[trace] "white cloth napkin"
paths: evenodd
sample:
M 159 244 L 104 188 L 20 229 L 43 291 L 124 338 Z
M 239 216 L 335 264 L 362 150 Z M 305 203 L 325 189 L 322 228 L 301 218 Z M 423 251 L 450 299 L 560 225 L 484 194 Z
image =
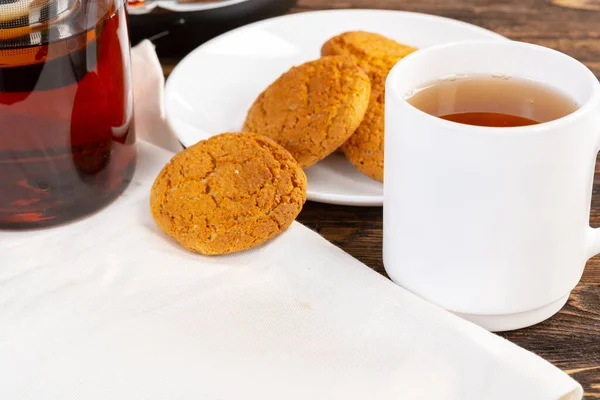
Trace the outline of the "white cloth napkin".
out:
M 183 147 L 173 134 L 165 121 L 164 93 L 163 89 L 165 82 L 164 75 L 153 44 L 147 40 L 143 40 L 131 51 L 132 71 L 134 79 L 134 108 L 137 137 L 173 152 L 179 152 Z
M 362 399 L 451 400 L 530 400 L 581 399 L 582 389 L 575 381 L 549 363 L 507 341 L 426 302 L 389 281 L 298 223 L 267 245 L 246 252 L 220 257 L 205 257 L 186 251 L 156 228 L 149 212 L 148 197 L 152 181 L 173 153 L 143 141 L 138 144 L 139 159 L 135 178 L 125 193 L 114 204 L 86 219 L 56 229 L 16 232 L 0 231 L 0 399 L 88 400 L 175 399 L 228 400 Z M 134 50 L 134 61 L 154 69 L 155 55 L 142 47 Z M 140 65 L 135 65 L 135 85 L 140 85 Z M 148 99 L 136 97 L 138 107 Z M 138 108 L 138 118 L 145 113 Z

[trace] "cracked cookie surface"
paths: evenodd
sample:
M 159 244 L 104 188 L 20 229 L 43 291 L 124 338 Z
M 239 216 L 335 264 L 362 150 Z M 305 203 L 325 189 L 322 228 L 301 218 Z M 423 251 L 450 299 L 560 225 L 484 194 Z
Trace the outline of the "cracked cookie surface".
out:
M 413 47 L 399 43 L 382 35 L 361 31 L 352 31 L 343 33 L 328 40 L 322 47 L 321 52 L 322 56 L 345 56 L 350 58 L 355 62 L 368 74 L 371 79 L 383 75 L 387 76 L 392 67 L 400 60 L 417 49 Z
M 300 212 L 306 199 L 306 177 L 299 165 L 287 151 L 269 138 L 258 135 L 239 133 L 225 133 L 200 142 L 176 155 L 163 169 L 155 181 L 151 191 L 150 204 L 152 215 L 159 228 L 189 250 L 207 255 L 225 254 L 248 249 L 266 242 L 288 228 Z
M 382 35 L 367 32 L 357 31 L 355 32 L 346 32 L 331 39 L 324 44 L 321 50 L 323 56 L 341 55 L 352 58 L 368 75 L 371 80 L 372 91 L 368 108 L 363 121 L 356 131 L 342 147 L 347 159 L 362 173 L 372 178 L 383 182 L 384 155 L 384 114 L 385 82 L 390 71 L 399 60 L 417 49 L 401 44 Z
M 375 77 L 372 80 L 372 93 L 370 102 L 364 120 L 351 137 L 343 144 L 341 148 L 347 158 L 359 171 L 373 179 L 383 182 L 384 170 L 384 136 L 385 80 L 388 75 Z
M 334 56 L 318 59 L 293 68 L 285 73 L 261 93 L 249 110 L 243 130 L 247 132 L 258 132 L 270 137 L 289 151 L 304 169 L 313 165 L 333 152 L 353 134 L 363 119 L 368 106 L 371 88 L 370 80 L 364 71 L 349 58 L 342 56 Z

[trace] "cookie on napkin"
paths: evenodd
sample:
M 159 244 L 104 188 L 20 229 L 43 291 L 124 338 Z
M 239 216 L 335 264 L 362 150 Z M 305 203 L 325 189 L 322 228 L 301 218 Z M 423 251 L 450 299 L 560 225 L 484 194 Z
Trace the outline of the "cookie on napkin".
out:
M 150 201 L 151 211 L 156 224 L 167 234 L 189 250 L 207 255 L 225 254 L 248 249 L 268 241 L 289 227 L 301 210 L 306 198 L 306 177 L 299 165 L 287 151 L 269 138 L 257 135 L 238 133 L 225 133 L 200 142 L 177 154 L 163 169 L 155 181 L 151 191 Z
M 363 120 L 369 101 L 371 86 L 369 79 L 365 72 L 348 57 L 334 56 L 318 59 L 293 68 L 285 73 L 266 89 L 256 100 L 249 110 L 243 130 L 247 132 L 259 132 L 268 136 L 287 149 L 303 168 L 309 167 L 332 153 L 352 135 Z

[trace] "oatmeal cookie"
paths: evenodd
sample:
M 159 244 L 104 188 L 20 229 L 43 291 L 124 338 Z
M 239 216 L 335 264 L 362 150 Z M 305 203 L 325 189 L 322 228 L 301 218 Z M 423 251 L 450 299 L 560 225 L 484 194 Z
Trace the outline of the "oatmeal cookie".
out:
M 417 49 L 397 42 L 384 36 L 373 33 L 361 31 L 353 31 L 344 33 L 330 39 L 322 47 L 321 52 L 322 56 L 344 56 L 349 57 L 355 61 L 368 74 L 371 79 L 375 77 L 383 75 L 387 76 L 392 67 L 400 60 Z
M 331 39 L 324 44 L 321 50 L 322 56 L 340 55 L 350 57 L 368 74 L 371 81 L 372 91 L 368 108 L 363 121 L 356 131 L 342 147 L 347 159 L 359 170 L 366 175 L 376 180 L 383 181 L 384 148 L 384 113 L 385 83 L 388 73 L 399 60 L 417 49 L 402 44 L 378 34 L 358 31 L 344 33 Z
M 363 121 L 352 136 L 343 144 L 341 148 L 347 159 L 360 171 L 373 179 L 383 182 L 384 168 L 384 135 L 385 81 L 385 77 L 381 76 L 372 79 L 372 93 L 369 105 Z
M 306 176 L 296 161 L 286 150 L 270 139 L 259 135 L 239 133 L 225 133 L 200 142 L 176 155 L 163 169 L 155 181 L 151 191 L 150 206 L 154 220 L 163 231 L 189 250 L 207 255 L 225 254 L 248 249 L 266 242 L 288 228 L 299 213 L 306 199 Z
M 259 132 L 271 138 L 288 150 L 304 169 L 309 167 L 332 153 L 352 135 L 363 119 L 368 106 L 371 88 L 370 81 L 366 73 L 347 57 L 335 56 L 318 59 L 293 68 L 281 76 L 259 96 L 249 110 L 243 130 L 247 132 Z

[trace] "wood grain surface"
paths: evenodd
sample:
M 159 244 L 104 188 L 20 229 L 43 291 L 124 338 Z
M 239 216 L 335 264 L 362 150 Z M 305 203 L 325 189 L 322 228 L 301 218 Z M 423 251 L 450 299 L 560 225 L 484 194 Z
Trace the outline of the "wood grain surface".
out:
M 298 0 L 298 4 L 289 12 L 302 12 L 325 9 L 360 8 L 405 10 L 445 16 L 485 27 L 512 39 L 534 43 L 557 49 L 584 62 L 596 75 L 600 77 L 600 0 L 458 0 Z M 600 257 L 595 257 L 588 262 L 582 281 L 573 292 L 568 303 L 561 312 L 549 320 L 529 328 L 500 335 L 548 360 L 571 375 L 583 385 L 586 399 L 600 399 Z M 301 222 L 318 232 L 327 239 L 378 272 L 385 274 L 382 261 L 381 247 L 382 239 L 382 208 L 369 208 L 335 206 L 308 202 L 299 218 Z M 600 162 L 596 168 L 596 175 L 590 222 L 595 228 L 600 225 Z M 164 60 L 164 67 L 167 74 L 176 60 Z

